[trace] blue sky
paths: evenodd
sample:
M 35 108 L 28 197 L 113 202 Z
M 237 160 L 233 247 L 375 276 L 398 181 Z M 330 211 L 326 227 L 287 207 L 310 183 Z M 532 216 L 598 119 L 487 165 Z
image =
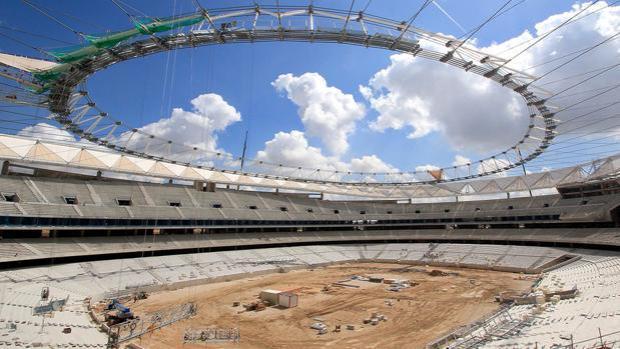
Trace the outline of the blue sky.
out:
M 374 154 L 393 166 L 407 170 L 426 164 L 449 166 L 457 153 L 473 159 L 486 154 L 474 149 L 458 149 L 448 144 L 444 134 L 436 132 L 414 139 L 406 138 L 411 129 L 386 129 L 383 133 L 372 130 L 367 125 L 379 115 L 360 94 L 358 86 L 367 84 L 373 75 L 390 64 L 390 52 L 335 44 L 279 43 L 224 45 L 171 52 L 122 63 L 94 75 L 88 82 L 87 89 L 101 107 L 115 117 L 138 127 L 170 116 L 172 108 L 191 109 L 190 101 L 198 95 L 209 93 L 217 94 L 241 113 L 243 121 L 234 123 L 218 134 L 218 147 L 237 155 L 241 152 L 243 134 L 249 130 L 248 156 L 254 156 L 279 131 L 305 130 L 296 106 L 283 92 L 277 92 L 271 84 L 280 74 L 292 73 L 296 77 L 308 72 L 318 72 L 326 81 L 346 94 L 352 94 L 356 101 L 365 105 L 366 114 L 349 137 L 350 149 L 339 157 L 343 161 Z M 534 31 L 534 25 L 554 14 L 570 10 L 575 1 L 539 0 L 526 0 L 499 19 L 492 22 L 476 35 L 477 45 L 482 48 L 518 36 L 525 30 Z M 62 20 L 83 33 L 98 33 L 105 29 L 118 30 L 130 27 L 129 19 L 109 0 L 79 1 L 75 0 L 55 1 L 36 0 L 35 3 L 50 9 Z M 78 44 L 78 37 L 18 0 L 3 1 L 0 31 L 42 48 L 60 47 L 64 44 L 7 30 L 7 26 Z M 476 26 L 503 4 L 505 0 L 436 0 L 463 28 L 470 29 Z M 416 11 L 423 1 L 375 0 L 369 4 L 367 13 L 404 21 Z M 192 0 L 159 1 L 125 0 L 125 2 L 153 17 L 195 11 Z M 463 32 L 435 7 L 429 6 L 416 21 L 416 25 L 431 31 L 460 36 Z M 40 53 L 0 36 L 0 51 L 42 57 Z M 220 2 L 201 0 L 203 7 L 249 5 L 249 1 L 234 1 Z M 315 1 L 315 5 L 346 9 L 350 1 Z M 310 143 L 328 153 L 319 138 L 307 136 Z M 359 9 L 366 5 L 367 0 L 357 0 L 353 8 Z M 414 81 L 418 84 L 433 84 L 433 81 Z M 287 2 L 287 4 L 308 4 L 304 2 Z

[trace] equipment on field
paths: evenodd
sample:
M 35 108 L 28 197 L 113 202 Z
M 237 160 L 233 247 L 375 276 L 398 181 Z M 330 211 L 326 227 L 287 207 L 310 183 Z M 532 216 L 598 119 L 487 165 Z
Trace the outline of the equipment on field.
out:
M 121 323 L 130 320 L 134 319 L 135 317 L 133 313 L 130 308 L 125 306 L 116 299 L 112 299 L 107 306 L 108 311 L 105 315 L 105 320 L 108 325 L 113 325 Z

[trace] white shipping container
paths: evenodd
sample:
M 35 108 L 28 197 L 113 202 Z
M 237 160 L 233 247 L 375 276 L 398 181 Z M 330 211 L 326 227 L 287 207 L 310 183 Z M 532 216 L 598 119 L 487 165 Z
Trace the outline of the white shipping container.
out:
M 278 290 L 267 289 L 262 291 L 261 292 L 259 296 L 261 300 L 265 301 L 271 304 L 271 305 L 275 305 L 279 304 L 278 301 L 278 295 L 282 292 Z
M 294 293 L 287 292 L 283 292 L 278 295 L 278 305 L 284 307 L 288 308 L 295 307 L 298 305 L 298 295 Z

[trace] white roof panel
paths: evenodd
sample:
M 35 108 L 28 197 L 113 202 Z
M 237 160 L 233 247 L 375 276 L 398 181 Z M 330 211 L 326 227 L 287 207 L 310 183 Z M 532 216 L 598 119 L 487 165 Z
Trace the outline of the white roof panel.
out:
M 0 64 L 2 64 L 16 68 L 22 70 L 30 72 L 35 72 L 47 70 L 51 69 L 59 65 L 58 63 L 50 61 L 18 56 L 2 53 L 0 53 Z

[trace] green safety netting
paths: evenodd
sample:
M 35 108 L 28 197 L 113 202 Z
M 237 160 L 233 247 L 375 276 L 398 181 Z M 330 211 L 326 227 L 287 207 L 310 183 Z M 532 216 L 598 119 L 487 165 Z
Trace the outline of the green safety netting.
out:
M 57 68 L 53 68 L 51 69 L 46 71 L 34 73 L 34 77 L 41 82 L 48 82 L 53 81 L 60 77 L 62 73 L 62 71 L 56 71 Z
M 85 58 L 93 57 L 99 54 L 104 51 L 104 50 L 92 45 L 87 46 L 74 46 L 47 51 L 48 53 L 62 63 L 70 63 L 75 62 L 81 60 Z
M 161 19 L 143 18 L 135 18 L 133 21 L 136 28 L 139 32 L 146 35 L 170 30 L 195 24 L 202 22 L 206 18 L 201 14 L 195 14 L 187 16 L 174 18 Z
M 99 48 L 109 48 L 113 47 L 118 44 L 135 36 L 141 33 L 136 29 L 127 30 L 113 33 L 107 33 L 100 35 L 84 35 L 84 38 L 91 44 Z
M 123 31 L 98 35 L 82 35 L 90 44 L 84 45 L 73 46 L 47 51 L 50 55 L 63 64 L 51 69 L 33 74 L 35 78 L 44 84 L 43 91 L 47 90 L 51 84 L 70 68 L 70 64 L 77 63 L 85 59 L 92 58 L 106 51 L 106 49 L 113 47 L 138 35 L 150 35 L 155 33 L 167 31 L 196 24 L 205 20 L 204 16 L 200 13 L 186 16 L 165 18 L 163 19 L 141 18 L 133 19 L 135 28 Z

